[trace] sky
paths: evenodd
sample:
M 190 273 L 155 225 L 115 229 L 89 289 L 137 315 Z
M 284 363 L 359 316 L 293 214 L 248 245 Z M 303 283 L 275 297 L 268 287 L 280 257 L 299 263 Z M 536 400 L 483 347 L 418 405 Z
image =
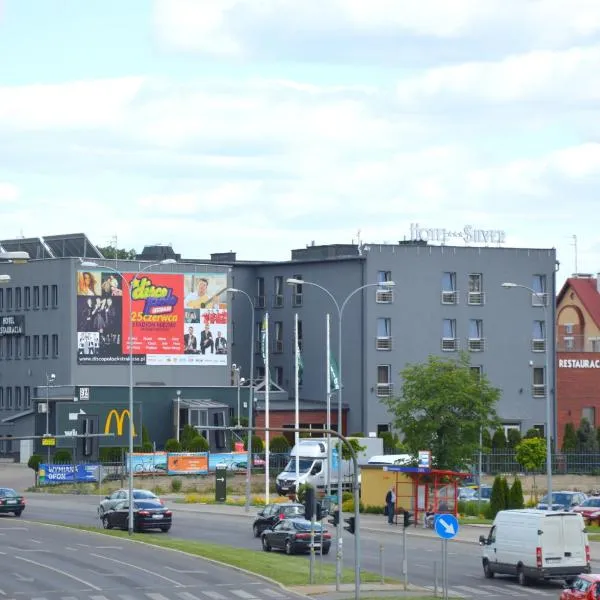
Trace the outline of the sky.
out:
M 233 251 L 243 260 L 286 260 L 292 248 L 331 243 L 394 243 L 410 237 L 410 225 L 461 230 L 466 225 L 505 232 L 507 247 L 557 248 L 560 281 L 574 272 L 600 272 L 600 231 L 597 224 L 600 171 L 600 2 L 593 0 L 301 0 L 0 0 L 0 239 L 83 232 L 100 247 L 116 238 L 118 247 L 142 249 L 145 244 L 169 243 L 185 257 L 208 257 L 210 253 Z

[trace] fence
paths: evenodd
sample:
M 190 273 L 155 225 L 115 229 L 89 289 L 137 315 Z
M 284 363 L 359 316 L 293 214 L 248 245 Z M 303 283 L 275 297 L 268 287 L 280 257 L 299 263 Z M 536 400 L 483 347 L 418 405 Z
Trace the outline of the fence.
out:
M 592 475 L 596 476 L 600 475 L 600 452 L 552 452 L 552 470 L 554 474 Z M 481 454 L 482 474 L 493 475 L 507 473 L 519 473 L 546 474 L 546 462 L 535 470 L 527 470 L 516 460 L 516 452 L 512 450 L 489 450 Z M 479 462 L 479 453 L 473 456 L 473 471 L 477 471 Z

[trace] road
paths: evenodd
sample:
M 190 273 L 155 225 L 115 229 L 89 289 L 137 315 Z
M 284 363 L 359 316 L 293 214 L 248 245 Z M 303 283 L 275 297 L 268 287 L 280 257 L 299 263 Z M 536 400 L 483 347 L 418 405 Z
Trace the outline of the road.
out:
M 124 540 L 104 537 L 91 533 L 57 527 L 51 527 L 16 518 L 2 517 L 0 521 L 0 540 L 2 571 L 0 578 L 0 599 L 5 600 L 255 600 L 297 600 L 298 596 L 265 581 L 201 559 Z
M 449 586 L 452 591 L 467 597 L 479 597 L 491 600 L 512 598 L 549 598 L 556 599 L 561 588 L 558 583 L 543 584 L 521 589 L 512 578 L 497 577 L 493 580 L 484 580 L 481 565 L 481 549 L 477 543 L 463 543 L 450 541 L 448 545 Z M 169 535 L 176 538 L 211 541 L 260 551 L 260 542 L 250 533 L 253 515 L 229 516 L 215 515 L 209 506 L 201 507 L 171 503 L 170 507 L 174 512 L 173 526 Z M 29 520 L 49 520 L 95 526 L 99 526 L 96 510 L 100 498 L 85 496 L 66 496 L 33 494 L 28 497 L 28 505 L 22 519 Z M 402 528 L 391 526 L 389 530 L 378 531 L 361 529 L 361 569 L 379 573 L 382 551 L 385 576 L 402 578 Z M 418 537 L 410 530 L 406 536 L 407 548 L 408 580 L 414 585 L 429 586 L 434 580 L 434 564 L 437 563 L 438 575 L 441 571 L 441 543 L 438 539 Z M 344 563 L 348 568 L 354 563 L 353 536 L 344 534 Z M 332 565 L 335 561 L 335 550 L 322 560 Z M 596 571 L 600 570 L 600 564 L 595 561 Z M 10 524 L 19 523 L 17 519 L 11 519 Z M 305 560 L 299 556 L 289 560 Z

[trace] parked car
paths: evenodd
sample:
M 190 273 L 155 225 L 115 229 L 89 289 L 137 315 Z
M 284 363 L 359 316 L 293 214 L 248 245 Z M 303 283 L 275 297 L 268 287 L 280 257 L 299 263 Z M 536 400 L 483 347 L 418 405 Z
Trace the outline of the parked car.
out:
M 172 512 L 159 501 L 152 499 L 134 500 L 133 512 L 134 522 L 133 531 L 139 531 L 153 529 L 159 529 L 164 532 L 168 532 L 172 524 Z M 128 530 L 129 505 L 127 500 L 118 503 L 102 515 L 102 524 L 105 529 L 112 529 L 114 528 Z
M 466 501 L 477 500 L 477 491 L 472 488 L 466 487 L 462 487 L 458 489 L 458 501 Z
M 549 507 L 547 494 L 544 496 L 538 504 L 536 508 L 539 510 L 570 511 L 575 507 L 580 505 L 587 499 L 587 495 L 583 492 L 565 491 L 552 492 L 552 506 Z
M 115 507 L 119 503 L 128 498 L 128 489 L 120 489 L 105 497 L 100 503 L 98 510 L 98 516 L 100 517 L 109 510 Z M 133 496 L 134 500 L 155 500 L 162 503 L 162 501 L 151 491 L 143 489 L 133 489 Z
M 597 600 L 600 596 L 600 574 L 581 574 L 572 581 L 565 585 L 565 587 L 560 596 L 560 600 Z
M 20 517 L 25 507 L 25 500 L 23 496 L 11 488 L 4 488 L 0 488 L 0 513 L 13 513 L 16 517 Z
M 301 552 L 306 552 L 310 551 L 311 538 L 311 522 L 302 518 L 296 518 L 292 519 L 284 519 L 278 522 L 272 529 L 268 529 L 262 532 L 261 537 L 263 550 L 268 552 L 274 549 L 284 550 L 289 555 Z M 331 535 L 318 523 L 314 523 L 314 544 L 315 552 L 324 554 L 328 554 L 331 546 Z
M 303 517 L 305 513 L 305 507 L 301 503 L 275 503 L 267 505 L 262 510 L 257 513 L 257 517 L 254 522 L 252 528 L 255 537 L 259 537 L 264 530 L 271 529 L 282 519 L 287 518 Z
M 591 524 L 595 521 L 600 523 L 600 497 L 589 497 L 578 506 L 573 507 L 573 512 L 578 512 L 582 515 L 587 524 Z

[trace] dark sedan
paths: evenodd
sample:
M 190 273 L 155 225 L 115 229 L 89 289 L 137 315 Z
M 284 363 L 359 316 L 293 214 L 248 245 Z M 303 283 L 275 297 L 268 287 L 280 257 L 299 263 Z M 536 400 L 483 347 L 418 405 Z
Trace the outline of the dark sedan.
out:
M 133 508 L 134 524 L 133 531 L 138 531 L 154 529 L 159 529 L 164 532 L 168 532 L 172 524 L 172 512 L 159 501 L 155 500 L 140 500 L 135 502 Z M 127 530 L 128 526 L 129 506 L 127 501 L 122 501 L 102 515 L 102 524 L 105 529 L 111 529 L 115 528 L 120 529 Z
M 274 549 L 284 550 L 289 555 L 302 552 L 309 552 L 311 547 L 311 522 L 301 518 L 294 519 L 285 519 L 281 521 L 271 529 L 265 530 L 261 536 L 263 550 L 268 552 Z M 328 554 L 331 546 L 331 535 L 318 523 L 314 523 L 314 548 L 316 553 Z
M 266 507 L 257 513 L 257 517 L 253 524 L 253 532 L 255 537 L 259 537 L 262 532 L 267 529 L 272 529 L 281 519 L 288 518 L 303 517 L 305 513 L 305 508 L 301 503 L 275 503 L 264 506 Z
M 20 517 L 25 507 L 25 500 L 23 496 L 17 493 L 14 489 L 8 488 L 0 488 L 0 513 L 13 513 L 16 517 Z

